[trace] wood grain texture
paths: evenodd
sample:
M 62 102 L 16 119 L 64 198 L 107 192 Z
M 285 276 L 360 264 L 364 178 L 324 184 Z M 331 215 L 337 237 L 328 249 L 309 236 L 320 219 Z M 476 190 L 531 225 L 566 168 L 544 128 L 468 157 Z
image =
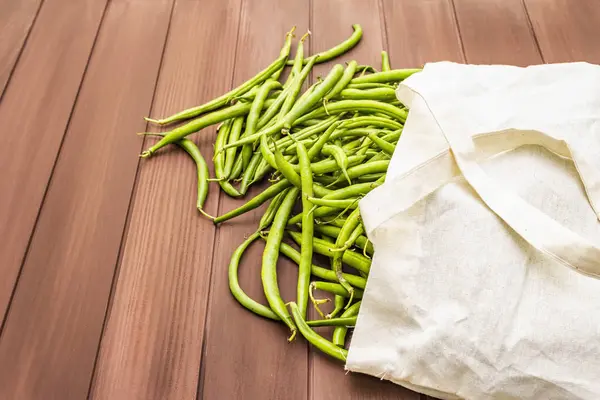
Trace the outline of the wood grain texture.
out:
M 215 229 L 213 223 L 200 215 L 195 207 L 197 178 L 194 163 L 185 152 L 173 145 L 141 163 L 136 191 L 113 302 L 101 346 L 97 369 L 91 393 L 92 399 L 163 400 L 195 399 L 197 391 L 205 314 L 208 296 Z M 169 115 L 182 109 L 205 102 L 225 92 L 231 85 L 234 62 L 234 51 L 238 28 L 239 0 L 209 0 L 205 1 L 179 0 L 175 5 L 152 113 L 156 116 Z M 215 130 L 211 127 L 195 136 L 200 148 L 211 166 Z M 213 184 L 206 207 L 207 213 L 216 214 L 219 187 Z
M 99 35 L 33 237 L 0 343 L 0 399 L 80 399 L 86 397 L 96 357 L 138 160 L 140 141 L 133 133 L 145 126 L 140 116 L 149 111 L 170 13 L 170 0 L 147 2 L 116 0 L 111 2 L 103 22 Z
M 448 61 L 463 62 L 463 56 L 452 6 L 449 0 L 382 0 L 391 62 L 394 68 L 414 68 L 422 66 L 427 62 L 442 61 Z
M 525 4 L 545 62 L 550 63 L 582 61 L 586 61 L 591 63 L 600 64 L 600 50 L 598 38 L 600 37 L 600 3 L 595 0 L 580 0 L 576 1 L 560 0 L 545 1 L 535 0 L 526 0 Z
M 540 55 L 530 28 L 528 19 L 523 7 L 522 0 L 487 1 L 483 2 L 475 0 L 454 0 L 459 30 L 467 62 L 474 64 L 505 64 L 523 66 L 538 64 L 540 60 Z
M 47 0 L 41 10 L 31 34 L 0 105 L 0 125 L 5 133 L 3 145 L 0 149 L 0 222 L 0 318 L 4 317 L 36 220 L 82 78 L 105 6 L 105 0 L 86 0 L 73 3 L 67 0 Z
M 218 226 L 213 263 L 212 284 L 202 365 L 202 381 L 199 398 L 208 399 L 306 399 L 308 370 L 306 344 L 300 336 L 293 343 L 288 343 L 289 330 L 283 325 L 259 317 L 240 306 L 230 293 L 228 285 L 227 267 L 232 253 L 244 239 L 245 235 L 255 231 L 265 206 Z M 305 0 L 284 3 L 276 0 L 243 0 L 234 79 L 236 85 L 250 78 L 278 56 L 285 34 L 292 26 L 296 26 L 296 41 L 307 31 L 309 20 L 309 1 Z M 260 275 L 264 243 L 259 239 L 246 253 L 240 266 L 240 284 L 249 295 L 266 305 Z M 297 269 L 292 262 L 282 257 L 278 264 L 278 279 L 284 300 L 289 301 L 296 298 Z M 252 189 L 244 199 L 235 200 L 221 194 L 220 214 L 237 207 L 260 192 L 266 185 Z M 305 43 L 305 53 L 310 50 L 312 43 L 310 37 Z M 232 379 L 235 375 L 245 379 Z
M 382 0 L 382 5 L 391 62 L 393 68 L 412 68 L 421 66 L 428 62 L 439 61 L 447 61 L 464 62 L 459 34 L 454 15 L 454 10 L 450 0 Z M 419 398 L 423 400 L 434 398 L 420 394 Z
M 379 70 L 381 69 L 381 51 L 386 49 L 384 26 L 381 22 L 380 0 L 333 0 L 331 1 L 313 1 L 311 30 L 313 34 L 312 43 L 316 51 L 325 50 L 341 42 L 350 35 L 352 24 L 361 23 L 364 32 L 363 37 L 358 46 L 342 57 L 328 63 L 316 66 L 313 75 L 325 76 L 334 63 L 355 60 L 360 64 L 372 65 Z M 342 363 L 325 355 L 318 350 L 311 348 L 310 399 L 318 400 L 351 399 L 394 399 L 417 400 L 419 395 L 387 381 L 359 373 L 347 373 Z M 332 329 L 320 328 L 316 331 L 331 340 Z M 320 318 L 314 311 L 311 318 Z M 391 58 L 392 67 L 396 59 Z M 327 311 L 332 308 L 330 302 Z M 326 263 L 321 265 L 329 267 Z
M 0 101 L 6 86 L 28 36 L 42 2 L 42 0 L 0 0 Z

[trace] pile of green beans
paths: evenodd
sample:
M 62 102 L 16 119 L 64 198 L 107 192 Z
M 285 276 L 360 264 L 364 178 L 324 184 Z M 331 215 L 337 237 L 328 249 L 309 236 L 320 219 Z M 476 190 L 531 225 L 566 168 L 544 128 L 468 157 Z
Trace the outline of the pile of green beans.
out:
M 303 44 L 309 34 L 300 38 L 294 59 L 289 58 L 294 29 L 287 33 L 279 56 L 258 74 L 234 89 L 208 102 L 160 119 L 145 118 L 151 123 L 162 125 L 179 124 L 168 132 L 141 134 L 160 137 L 158 141 L 141 154 L 143 158 L 151 157 L 166 145 L 175 144 L 187 152 L 197 165 L 197 208 L 205 216 L 220 224 L 269 202 L 256 230 L 233 253 L 228 270 L 231 293 L 240 304 L 257 315 L 285 324 L 290 330 L 290 341 L 299 333 L 318 349 L 342 361 L 347 358 L 346 341 L 347 330 L 355 325 L 374 250 L 365 233 L 358 206 L 360 199 L 384 181 L 389 162 L 401 133 L 408 111 L 394 96 L 398 83 L 419 69 L 391 69 L 387 52 L 381 52 L 381 70 L 352 61 L 334 65 L 325 77 L 319 78 L 303 92 L 315 64 L 331 60 L 344 54 L 358 44 L 362 36 L 361 25 L 353 25 L 354 32 L 347 40 L 328 50 L 305 58 Z M 238 268 L 246 249 L 261 237 L 265 242 L 260 276 L 268 304 L 261 304 L 247 295 L 238 282 Z M 214 218 L 203 209 L 210 182 L 217 182 L 225 193 L 233 197 L 244 197 L 251 185 L 270 183 L 264 190 L 241 206 Z M 282 299 L 277 279 L 278 261 L 282 254 L 298 265 L 297 293 L 294 301 L 287 303 Z M 214 178 L 210 178 L 206 162 L 195 143 L 187 137 L 213 124 L 220 124 L 214 146 Z M 315 289 L 333 296 L 335 308 L 325 316 L 319 306 L 332 299 L 315 299 Z M 334 327 L 331 341 L 314 329 L 324 326 Z M 308 307 L 311 302 L 322 319 L 308 320 Z M 314 261 L 318 258 L 330 260 L 328 268 L 316 265 Z M 280 81 L 285 66 L 292 67 L 288 77 Z

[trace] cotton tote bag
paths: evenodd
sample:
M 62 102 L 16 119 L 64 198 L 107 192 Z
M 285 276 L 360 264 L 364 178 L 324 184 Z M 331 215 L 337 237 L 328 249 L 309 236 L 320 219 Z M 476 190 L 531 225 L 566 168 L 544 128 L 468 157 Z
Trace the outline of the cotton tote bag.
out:
M 372 375 L 442 399 L 600 399 L 600 133 L 600 66 L 583 63 L 555 64 L 523 68 L 506 66 L 475 66 L 444 62 L 425 65 L 423 71 L 408 78 L 398 89 L 398 98 L 411 109 L 401 138 L 391 160 L 386 182 L 366 196 L 359 204 L 366 231 L 375 248 L 371 270 L 351 344 L 346 369 Z

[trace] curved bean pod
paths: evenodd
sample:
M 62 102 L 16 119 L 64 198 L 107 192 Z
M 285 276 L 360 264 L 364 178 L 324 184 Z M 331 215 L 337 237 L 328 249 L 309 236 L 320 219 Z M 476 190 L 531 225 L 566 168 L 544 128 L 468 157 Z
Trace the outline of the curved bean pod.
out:
M 332 156 L 342 171 L 347 180 L 349 185 L 352 184 L 347 172 L 348 164 L 348 158 L 345 153 L 343 149 L 335 145 L 327 145 L 327 144 L 323 146 L 322 151 L 321 151 L 323 155 Z
M 345 89 L 354 76 L 356 69 L 358 65 L 356 61 L 351 61 L 347 63 L 347 66 L 341 78 L 331 90 L 324 96 L 324 100 L 327 101 L 335 96 Z
M 289 189 L 284 189 L 281 193 L 277 194 L 272 200 L 260 220 L 259 223 L 258 231 L 264 230 L 272 223 L 277 211 L 284 199 Z
M 181 147 L 186 151 L 195 162 L 197 167 L 197 176 L 198 184 L 196 208 L 202 213 L 206 215 L 203 210 L 204 204 L 208 194 L 208 186 L 209 170 L 207 164 L 198 147 L 194 142 L 188 139 L 184 139 L 177 143 Z
M 299 124 L 306 120 L 317 118 L 327 115 L 335 114 L 343 112 L 357 111 L 368 112 L 380 112 L 404 122 L 407 116 L 407 111 L 386 103 L 379 102 L 374 100 L 342 100 L 334 102 L 329 102 L 326 107 L 322 106 L 304 115 L 296 120 L 295 123 Z
M 334 272 L 329 269 L 324 268 L 311 264 L 311 271 L 312 275 L 325 280 L 333 282 L 337 282 L 337 278 Z M 291 246 L 283 242 L 280 247 L 281 253 L 292 260 L 297 266 L 300 262 L 301 257 L 300 253 Z M 366 279 L 359 276 L 347 273 L 344 273 L 344 276 L 351 285 L 357 288 L 364 289 L 366 285 Z M 318 230 L 318 225 L 316 227 Z
M 310 284 L 312 290 L 320 290 L 324 291 L 347 298 L 351 297 L 350 293 L 343 285 L 336 283 L 317 281 L 315 281 Z M 361 299 L 363 295 L 363 291 L 361 290 L 352 288 L 353 293 L 352 296 L 357 299 Z
M 347 52 L 351 49 L 358 44 L 362 37 L 363 32 L 360 24 L 353 24 L 352 26 L 354 30 L 352 35 L 347 39 L 343 42 L 332 48 L 326 51 L 320 52 L 315 55 L 319 57 L 318 63 L 322 63 L 328 61 L 341 55 Z M 288 63 L 288 65 L 292 65 L 292 63 Z M 304 62 L 307 63 L 306 59 Z
M 276 214 L 266 240 L 265 248 L 263 252 L 261 275 L 265 296 L 272 310 L 290 329 L 292 333 L 290 340 L 294 338 L 296 331 L 296 326 L 287 309 L 281 297 L 277 280 L 277 261 L 279 254 L 279 250 L 283 237 L 286 224 L 290 213 L 298 196 L 299 192 L 298 188 L 292 188 L 286 195 L 279 208 Z
M 421 71 L 421 69 L 395 69 L 397 70 L 384 71 L 355 78 L 351 82 L 352 84 L 369 83 L 399 82 L 407 78 L 413 74 Z
M 368 275 L 370 269 L 371 261 L 362 255 L 350 250 L 343 251 L 342 261 L 349 266 Z M 330 257 L 333 257 L 334 253 L 331 243 L 315 237 L 313 239 L 313 249 L 315 253 Z M 297 245 L 301 243 L 301 236 L 297 232 L 289 231 L 287 232 Z
M 289 303 L 292 316 L 301 334 L 310 343 L 323 352 L 341 361 L 346 361 L 348 353 L 347 350 L 341 348 L 319 335 L 310 328 L 302 317 L 298 307 L 294 302 Z
M 258 207 L 288 187 L 292 186 L 290 182 L 284 179 L 266 189 L 243 205 L 222 215 L 215 218 L 213 223 L 217 224 L 221 223 L 250 211 Z
M 343 348 L 345 344 L 345 337 L 348 331 L 347 327 L 343 326 L 339 326 L 334 329 L 332 340 L 335 345 Z M 345 318 L 357 316 L 359 312 L 361 301 L 358 301 L 347 309 L 342 313 L 341 318 Z
M 246 249 L 260 236 L 260 232 L 257 231 L 249 237 L 234 251 L 229 264 L 228 271 L 229 289 L 236 300 L 247 309 L 258 315 L 274 320 L 280 320 L 280 317 L 269 308 L 257 302 L 248 296 L 243 290 L 239 284 L 238 275 L 238 269 L 241 258 Z

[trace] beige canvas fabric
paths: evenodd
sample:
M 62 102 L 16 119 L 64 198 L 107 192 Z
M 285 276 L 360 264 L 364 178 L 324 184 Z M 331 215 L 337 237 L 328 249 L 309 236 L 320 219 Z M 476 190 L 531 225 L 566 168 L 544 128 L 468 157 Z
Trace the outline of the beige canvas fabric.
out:
M 423 71 L 408 78 L 398 89 L 398 98 L 412 109 L 391 162 L 385 184 L 371 192 L 359 203 L 366 231 L 376 250 L 346 366 L 347 370 L 370 374 L 445 399 L 600 399 L 600 211 L 600 66 L 583 63 L 542 65 L 523 68 L 504 66 L 475 66 L 444 62 L 427 64 Z

